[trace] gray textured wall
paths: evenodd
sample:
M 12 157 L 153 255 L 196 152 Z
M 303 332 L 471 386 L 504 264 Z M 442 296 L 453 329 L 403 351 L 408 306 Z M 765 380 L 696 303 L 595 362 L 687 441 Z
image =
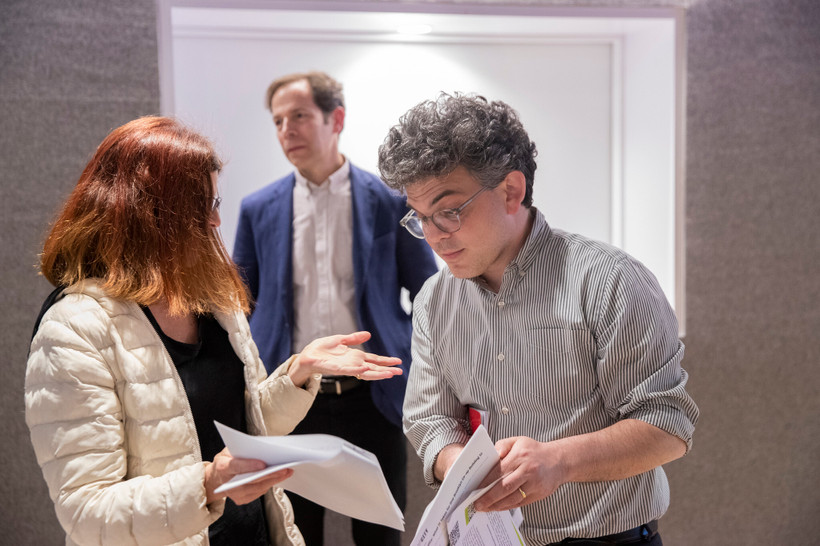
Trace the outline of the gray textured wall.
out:
M 814 0 L 704 0 L 688 5 L 687 272 L 688 316 L 685 365 L 691 374 L 690 390 L 703 410 L 692 454 L 667 466 L 672 486 L 672 507 L 662 522 L 667 545 L 727 545 L 809 544 L 820 532 L 818 481 L 814 471 L 820 446 L 819 337 L 820 187 L 816 181 L 820 168 L 820 8 Z M 2 274 L 0 344 L 4 364 L 0 369 L 0 504 L 0 544 L 60 544 L 63 538 L 32 452 L 23 418 L 22 388 L 27 345 L 34 316 L 49 287 L 35 272 L 36 254 L 49 219 L 74 182 L 93 149 L 110 129 L 136 116 L 158 112 L 158 92 L 155 11 L 153 0 L 3 0 L 0 4 L 0 245 Z M 683 6 L 686 1 L 545 1 L 544 5 Z M 415 491 L 415 505 L 423 504 L 426 493 Z
M 718 544 L 717 531 L 727 528 L 734 538 L 722 544 L 817 544 L 820 527 L 820 482 L 815 469 L 820 448 L 820 261 L 820 3 L 810 0 L 713 0 L 696 3 L 688 12 L 687 298 L 688 310 L 686 365 L 692 376 L 692 391 L 703 412 L 691 456 L 669 466 L 674 496 L 668 523 L 675 526 L 675 544 Z
M 0 5 L 0 212 L 0 274 L 2 279 L 0 325 L 0 415 L 2 419 L 0 426 L 0 543 L 12 545 L 45 545 L 65 542 L 36 461 L 24 421 L 22 392 L 27 349 L 34 318 L 51 286 L 36 274 L 37 255 L 48 223 L 59 204 L 70 191 L 93 150 L 110 130 L 133 118 L 159 110 L 155 9 L 152 0 L 1 0 Z

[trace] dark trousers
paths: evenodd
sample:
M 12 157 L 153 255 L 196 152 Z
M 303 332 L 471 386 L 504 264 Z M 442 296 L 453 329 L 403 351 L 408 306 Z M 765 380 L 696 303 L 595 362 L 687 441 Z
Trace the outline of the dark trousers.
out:
M 406 473 L 407 455 L 404 436 L 400 428 L 386 420 L 372 402 L 369 382 L 363 382 L 360 386 L 340 394 L 318 394 L 306 417 L 294 430 L 293 434 L 323 433 L 338 436 L 373 453 L 380 463 L 388 485 L 399 507 L 404 511 L 406 502 Z M 288 496 L 294 508 L 295 522 L 305 539 L 307 546 L 323 546 L 325 508 L 290 492 Z M 357 546 L 400 546 L 400 532 L 394 529 L 353 519 L 352 530 L 354 541 Z
M 630 530 L 599 538 L 585 539 L 569 538 L 565 539 L 560 542 L 547 545 L 548 546 L 606 546 L 606 545 L 662 546 L 662 540 L 660 535 L 657 531 L 658 528 L 657 521 L 653 521 Z
M 653 537 L 647 540 L 637 539 L 630 541 L 611 542 L 607 541 L 592 539 L 573 539 L 554 544 L 558 545 L 577 546 L 595 546 L 618 545 L 627 546 L 625 545 L 646 546 L 663 546 L 660 534 L 655 534 Z

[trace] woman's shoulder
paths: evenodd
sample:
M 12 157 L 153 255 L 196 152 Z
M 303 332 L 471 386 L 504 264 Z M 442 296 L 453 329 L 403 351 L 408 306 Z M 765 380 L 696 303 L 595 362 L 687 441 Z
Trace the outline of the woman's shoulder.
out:
M 99 279 L 86 279 L 64 289 L 61 295 L 43 315 L 33 342 L 35 346 L 38 339 L 52 343 L 67 340 L 77 336 L 94 346 L 99 347 L 110 344 L 111 327 L 119 325 L 124 321 L 132 321 L 140 312 L 138 305 L 108 295 Z
M 64 319 L 70 318 L 75 315 L 88 314 L 101 318 L 106 316 L 110 318 L 118 315 L 132 313 L 139 307 L 130 302 L 110 296 L 99 279 L 86 279 L 64 289 L 62 296 L 53 304 L 51 317 L 48 312 L 44 317 Z

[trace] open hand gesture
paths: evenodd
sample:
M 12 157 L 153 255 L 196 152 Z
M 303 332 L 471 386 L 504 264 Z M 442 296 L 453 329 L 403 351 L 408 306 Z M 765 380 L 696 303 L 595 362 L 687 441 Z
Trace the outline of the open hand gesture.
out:
M 398 365 L 402 363 L 399 358 L 382 356 L 351 348 L 350 345 L 360 345 L 371 337 L 370 332 L 361 331 L 346 335 L 335 335 L 317 339 L 307 345 L 292 363 L 288 373 L 296 386 L 303 385 L 310 375 L 318 373 L 329 375 L 344 375 L 353 376 L 363 380 L 378 380 L 390 378 L 404 372 Z

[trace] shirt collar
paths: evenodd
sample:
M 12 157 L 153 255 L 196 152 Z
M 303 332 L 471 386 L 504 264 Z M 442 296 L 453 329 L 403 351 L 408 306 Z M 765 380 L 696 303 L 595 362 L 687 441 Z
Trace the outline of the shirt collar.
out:
M 521 249 L 508 266 L 508 268 L 515 267 L 522 273 L 526 272 L 540 252 L 545 240 L 549 237 L 551 230 L 544 216 L 536 207 L 533 206 L 529 209 L 532 211 L 533 219 L 532 226 Z
M 304 188 L 308 189 L 311 193 L 324 188 L 328 188 L 331 193 L 337 193 L 349 186 L 350 180 L 350 163 L 345 156 L 342 166 L 334 172 L 321 184 L 316 184 L 308 180 L 297 170 L 294 172 L 296 184 Z

